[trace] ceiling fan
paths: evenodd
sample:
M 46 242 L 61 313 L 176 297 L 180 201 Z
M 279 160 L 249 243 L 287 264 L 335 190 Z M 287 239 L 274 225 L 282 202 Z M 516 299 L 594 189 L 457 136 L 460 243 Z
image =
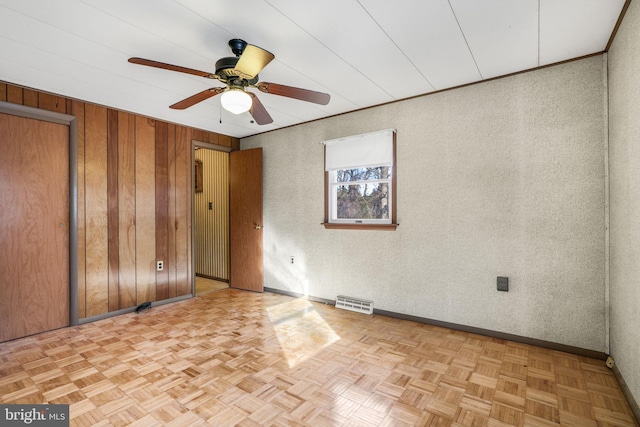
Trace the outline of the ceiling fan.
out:
M 278 95 L 323 105 L 327 105 L 330 100 L 330 95 L 324 93 L 268 82 L 259 82 L 258 73 L 275 58 L 273 54 L 259 47 L 250 44 L 240 39 L 233 39 L 228 42 L 235 57 L 225 57 L 218 60 L 215 65 L 215 74 L 137 57 L 130 58 L 128 62 L 136 64 L 185 73 L 218 80 L 226 85 L 226 87 L 212 87 L 169 106 L 173 109 L 185 109 L 221 93 L 221 103 L 224 108 L 232 113 L 239 114 L 249 111 L 258 125 L 272 124 L 273 120 L 257 96 L 251 92 L 247 91 L 248 87 L 256 88 L 263 93 Z

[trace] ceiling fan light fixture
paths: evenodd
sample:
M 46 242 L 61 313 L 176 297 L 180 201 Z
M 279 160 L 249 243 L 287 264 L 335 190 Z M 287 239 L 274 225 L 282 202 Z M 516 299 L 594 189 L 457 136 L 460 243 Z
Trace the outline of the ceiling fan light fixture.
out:
M 251 96 L 241 89 L 232 88 L 221 95 L 221 104 L 224 109 L 234 114 L 241 114 L 249 111 L 252 105 L 252 100 Z

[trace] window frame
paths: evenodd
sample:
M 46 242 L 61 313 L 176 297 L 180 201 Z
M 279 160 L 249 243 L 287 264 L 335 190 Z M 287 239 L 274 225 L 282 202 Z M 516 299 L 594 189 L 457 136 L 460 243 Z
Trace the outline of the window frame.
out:
M 332 194 L 332 183 L 331 174 L 337 174 L 337 172 L 326 171 L 327 152 L 326 154 L 326 144 L 324 144 L 324 160 L 325 164 L 324 179 L 324 220 L 322 224 L 326 229 L 343 229 L 366 230 L 395 230 L 398 225 L 397 220 L 397 169 L 396 146 L 396 131 L 392 130 L 392 159 L 389 190 L 390 220 L 370 220 L 359 222 L 355 220 L 332 220 L 331 211 L 330 211 L 333 206 L 330 201 Z M 350 185 L 351 183 L 347 182 L 342 184 Z

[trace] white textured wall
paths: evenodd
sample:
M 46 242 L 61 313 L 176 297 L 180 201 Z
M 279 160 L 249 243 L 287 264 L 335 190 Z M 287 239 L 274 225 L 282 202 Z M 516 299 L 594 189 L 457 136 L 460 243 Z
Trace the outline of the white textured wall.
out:
M 374 300 L 375 308 L 541 339 L 598 351 L 605 351 L 604 250 L 604 58 L 599 56 L 553 67 L 348 114 L 243 139 L 241 148 L 264 147 L 264 252 L 265 286 L 330 299 L 342 294 Z M 394 231 L 325 230 L 320 224 L 323 219 L 323 149 L 320 141 L 389 128 L 397 128 L 398 229 Z M 510 293 L 496 292 L 496 276 L 510 277 Z
M 640 2 L 632 1 L 609 52 L 610 152 L 610 196 L 611 202 L 610 237 L 611 353 L 636 402 L 640 402 L 640 55 Z

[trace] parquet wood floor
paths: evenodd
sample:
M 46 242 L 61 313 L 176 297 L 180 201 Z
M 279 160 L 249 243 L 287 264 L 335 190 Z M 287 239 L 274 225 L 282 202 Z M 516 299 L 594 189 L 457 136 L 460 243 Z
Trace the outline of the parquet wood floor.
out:
M 339 310 L 327 305 L 270 293 L 259 294 L 229 289 L 168 305 L 155 307 L 138 315 L 134 313 L 0 344 L 0 403 L 70 403 L 71 426 L 198 426 L 457 426 L 532 426 L 634 426 L 632 415 L 611 372 L 600 361 L 532 346 L 375 315 L 370 316 Z

